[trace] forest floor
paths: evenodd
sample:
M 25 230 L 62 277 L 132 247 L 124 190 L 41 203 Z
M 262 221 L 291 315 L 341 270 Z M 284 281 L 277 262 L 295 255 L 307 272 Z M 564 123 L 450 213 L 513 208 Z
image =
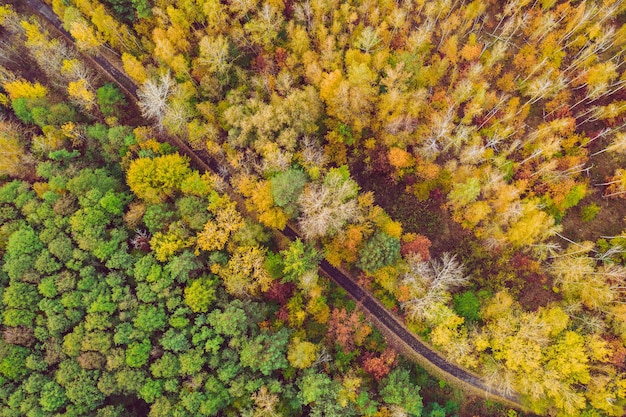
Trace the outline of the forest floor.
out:
M 462 228 L 458 223 L 453 220 L 448 211 L 442 208 L 443 200 L 431 199 L 420 201 L 414 196 L 406 192 L 404 183 L 396 182 L 388 175 L 369 171 L 362 160 L 352 160 L 350 164 L 350 171 L 363 191 L 371 191 L 374 195 L 375 203 L 380 206 L 389 214 L 391 218 L 402 223 L 404 232 L 416 233 L 428 237 L 432 244 L 430 251 L 437 256 L 444 252 L 454 253 L 464 239 L 471 236 L 470 232 Z
M 613 157 L 609 152 L 592 157 L 590 164 L 589 177 L 590 194 L 583 199 L 577 206 L 569 210 L 562 222 L 563 228 L 563 235 L 576 242 L 585 241 L 595 241 L 603 236 L 615 236 L 621 234 L 626 213 L 626 206 L 623 199 L 611 199 L 603 196 L 604 187 L 594 185 L 603 183 L 614 173 L 616 168 L 624 165 L 624 158 Z M 597 204 L 601 209 L 593 220 L 584 222 L 581 216 L 582 208 L 591 204 Z M 591 147 L 592 152 L 597 147 Z

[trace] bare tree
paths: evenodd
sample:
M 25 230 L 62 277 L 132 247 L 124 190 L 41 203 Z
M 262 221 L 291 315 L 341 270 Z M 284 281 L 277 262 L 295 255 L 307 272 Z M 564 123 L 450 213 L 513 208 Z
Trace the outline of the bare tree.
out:
M 163 128 L 163 120 L 169 107 L 168 99 L 173 93 L 175 82 L 168 72 L 156 79 L 150 79 L 144 83 L 138 91 L 139 107 L 142 113 L 143 117 L 155 121 L 159 128 Z
M 426 262 L 422 261 L 419 255 L 411 255 L 407 257 L 409 269 L 402 278 L 402 283 L 410 288 L 413 297 L 401 305 L 412 319 L 427 319 L 433 306 L 446 301 L 450 298 L 449 292 L 451 288 L 462 286 L 468 282 L 469 278 L 465 273 L 465 266 L 455 258 L 457 256 L 445 252 L 440 260 L 432 259 Z
M 359 187 L 351 178 L 347 178 L 338 170 L 331 170 L 321 183 L 308 184 L 298 200 L 302 214 L 299 224 L 301 231 L 306 239 L 313 239 L 337 233 L 346 223 L 359 218 L 361 213 L 356 198 Z

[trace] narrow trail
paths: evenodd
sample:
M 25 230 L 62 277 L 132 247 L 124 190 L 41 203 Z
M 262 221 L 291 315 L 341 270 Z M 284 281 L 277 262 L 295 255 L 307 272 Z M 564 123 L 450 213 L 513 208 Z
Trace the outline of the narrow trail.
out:
M 407 329 L 400 319 L 383 306 L 377 299 L 342 271 L 329 264 L 325 259 L 320 262 L 320 270 L 326 275 L 331 278 L 358 302 L 367 315 L 371 318 L 383 333 L 395 339 L 395 345 L 400 345 L 401 350 L 410 351 L 411 356 L 417 357 L 417 361 L 429 371 L 437 374 L 437 376 L 453 384 L 460 385 L 486 397 L 516 408 L 525 409 L 516 393 L 505 393 L 489 387 L 487 383 L 477 375 L 465 369 L 447 361 Z M 101 55 L 86 57 L 93 62 L 136 101 L 138 88 L 136 84 Z M 49 6 L 38 0 L 22 0 L 22 2 L 36 14 L 50 23 L 69 42 L 73 44 L 74 40 L 70 34 L 62 28 L 62 23 Z M 217 172 L 220 164 L 208 155 L 201 157 L 185 143 L 176 137 L 168 136 L 169 140 L 194 162 L 200 170 Z M 292 227 L 288 226 L 281 233 L 292 241 L 300 236 Z M 229 189 L 228 194 L 235 194 L 234 190 Z M 241 201 L 241 196 L 235 195 L 236 200 Z

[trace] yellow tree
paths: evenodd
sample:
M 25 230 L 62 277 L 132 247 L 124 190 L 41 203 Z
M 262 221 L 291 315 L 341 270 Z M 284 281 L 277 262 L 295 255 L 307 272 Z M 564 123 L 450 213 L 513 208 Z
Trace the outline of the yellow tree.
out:
M 14 125 L 5 121 L 0 121 L 0 175 L 10 175 L 15 176 L 24 173 L 24 160 L 27 155 L 24 145 L 25 139 L 22 132 Z
M 142 64 L 135 56 L 128 53 L 123 53 L 122 58 L 123 66 L 125 71 L 133 80 L 139 84 L 142 84 L 146 82 L 148 78 L 146 70 Z
M 69 82 L 68 87 L 68 95 L 74 102 L 88 111 L 94 108 L 95 104 L 95 95 L 92 88 L 85 79 L 80 79 L 78 80 Z
M 246 204 L 247 210 L 258 212 L 258 221 L 271 228 L 282 230 L 287 224 L 288 216 L 283 209 L 275 205 L 272 193 L 272 188 L 270 182 L 265 180 L 257 181 L 248 176 L 242 176 L 237 183 L 237 190 L 247 197 Z
M 176 152 L 175 154 L 165 155 L 154 158 L 142 158 L 132 161 L 127 172 L 127 183 L 133 192 L 140 198 L 151 203 L 158 203 L 173 195 L 179 188 L 185 179 L 191 175 L 191 171 L 189 167 L 189 160 Z
M 79 10 L 73 7 L 66 7 L 63 18 L 64 26 L 76 40 L 76 45 L 79 49 L 89 53 L 95 53 L 98 48 L 104 44 L 104 40 L 101 36 L 89 21 L 85 19 Z
M 99 34 L 114 48 L 121 52 L 131 52 L 140 50 L 140 44 L 126 25 L 122 24 L 106 11 L 103 5 L 100 4 L 93 8 L 89 14 L 92 22 L 98 30 Z
M 177 253 L 186 248 L 194 246 L 193 245 L 196 240 L 187 236 L 186 230 L 181 226 L 177 224 L 170 226 L 170 230 L 166 233 L 158 232 L 153 235 L 150 241 L 150 246 L 154 253 L 156 259 L 162 262 L 166 262 Z
M 293 367 L 299 369 L 304 369 L 310 367 L 315 361 L 317 356 L 318 346 L 308 341 L 302 341 L 300 338 L 296 337 L 290 343 L 288 351 L 288 360 Z
M 265 254 L 266 250 L 258 246 L 238 246 L 232 254 L 226 266 L 220 267 L 216 267 L 217 273 L 222 279 L 227 292 L 233 296 L 242 297 L 256 296 L 261 292 L 267 291 L 271 285 L 272 279 L 265 267 Z
M 561 230 L 561 225 L 555 225 L 555 219 L 543 211 L 538 208 L 538 201 L 524 201 L 521 205 L 521 215 L 516 222 L 512 223 L 509 228 L 506 235 L 509 242 L 515 247 L 520 247 L 540 242 L 551 236 L 553 236 Z
M 555 277 L 555 282 L 561 289 L 566 298 L 572 301 L 581 301 L 586 308 L 603 311 L 617 299 L 624 291 L 624 284 L 626 280 L 626 269 L 620 266 L 612 264 L 597 266 L 596 261 L 585 253 L 581 253 L 581 250 L 590 250 L 593 245 L 573 245 L 567 250 L 572 254 L 564 253 L 553 261 L 551 269 Z
M 209 220 L 205 225 L 202 231 L 197 234 L 197 244 L 198 248 L 207 251 L 222 250 L 228 242 L 231 235 L 244 227 L 245 223 L 242 217 L 236 208 L 236 203 L 230 202 L 225 195 L 218 204 L 210 204 L 209 209 L 215 216 L 215 220 Z
M 2 85 L 5 90 L 8 94 L 10 99 L 13 100 L 20 98 L 42 98 L 46 97 L 48 93 L 47 88 L 43 86 L 37 82 L 33 83 L 23 79 L 13 81 L 5 82 Z

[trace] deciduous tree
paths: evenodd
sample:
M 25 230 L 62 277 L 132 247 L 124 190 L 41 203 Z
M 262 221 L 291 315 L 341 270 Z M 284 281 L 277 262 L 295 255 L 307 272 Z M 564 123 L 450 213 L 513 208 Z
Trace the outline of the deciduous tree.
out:
M 347 167 L 330 169 L 321 182 L 307 184 L 298 201 L 302 213 L 299 223 L 300 228 L 306 239 L 315 239 L 336 234 L 347 222 L 356 220 L 359 216 L 360 212 L 356 199 L 359 187 L 350 177 Z

